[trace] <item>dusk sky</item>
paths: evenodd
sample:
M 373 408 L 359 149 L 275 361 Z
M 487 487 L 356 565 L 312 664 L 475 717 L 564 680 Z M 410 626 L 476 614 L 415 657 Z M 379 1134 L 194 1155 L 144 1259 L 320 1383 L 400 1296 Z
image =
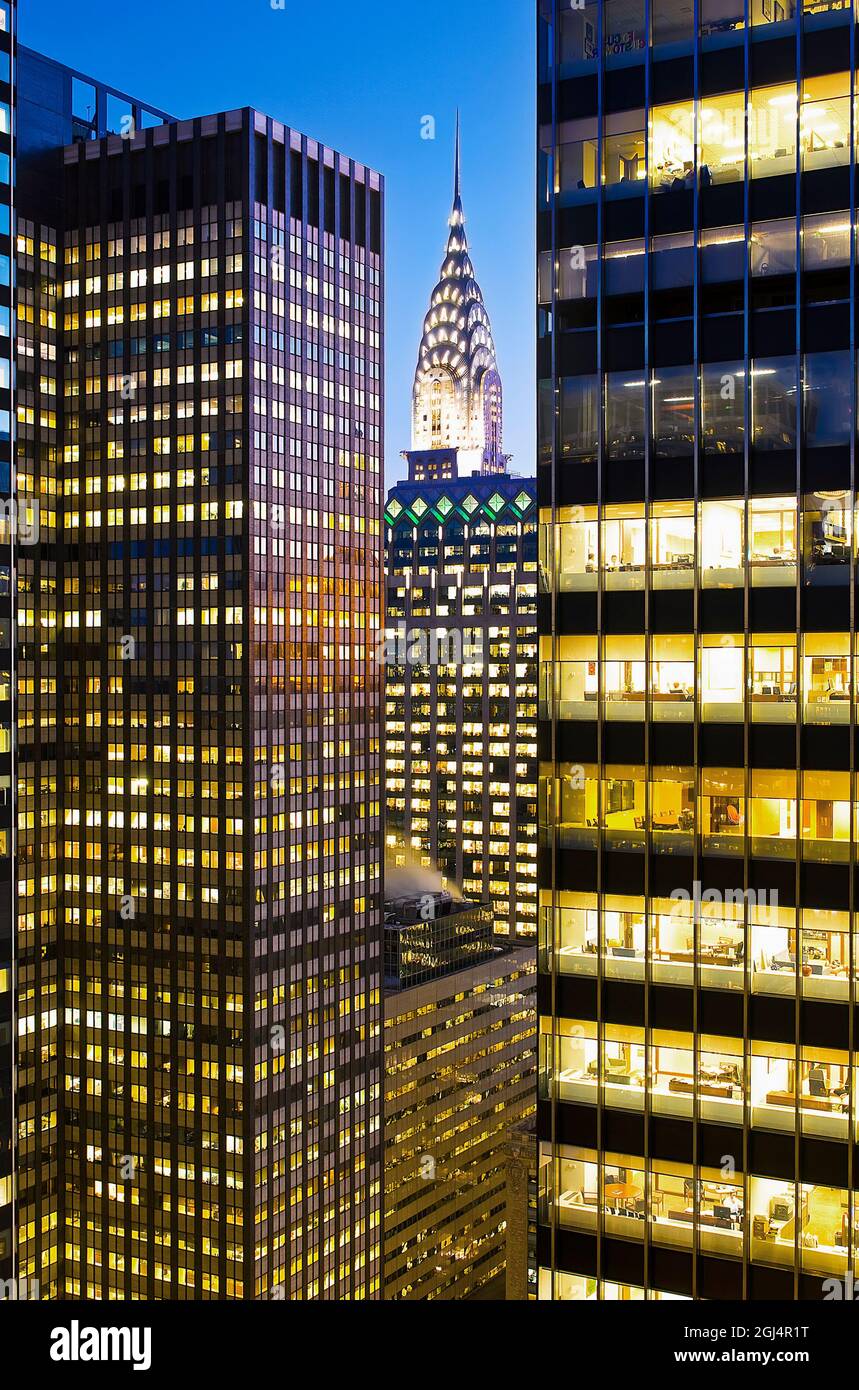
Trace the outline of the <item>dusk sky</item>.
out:
M 381 171 L 387 179 L 387 481 L 405 475 L 400 450 L 410 446 L 410 395 L 422 322 L 441 262 L 451 201 L 455 108 L 461 107 L 463 134 L 463 196 L 474 265 L 491 317 L 505 393 L 505 444 L 515 472 L 533 473 L 534 315 L 533 151 L 534 143 L 534 16 L 528 0 L 460 0 L 454 5 L 430 5 L 399 0 L 326 0 L 326 4 L 286 0 L 284 9 L 273 9 L 271 0 L 148 1 L 144 15 L 110 0 L 88 0 L 86 26 L 68 0 L 42 0 L 22 7 L 20 42 L 183 118 L 249 104 Z M 435 140 L 421 139 L 422 120 L 431 115 L 436 122 Z

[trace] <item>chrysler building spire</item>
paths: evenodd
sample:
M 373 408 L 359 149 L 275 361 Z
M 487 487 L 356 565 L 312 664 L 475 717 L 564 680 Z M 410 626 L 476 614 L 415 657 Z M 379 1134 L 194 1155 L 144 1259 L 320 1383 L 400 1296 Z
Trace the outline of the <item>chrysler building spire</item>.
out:
M 446 252 L 424 323 L 413 387 L 412 448 L 406 454 L 412 480 L 505 473 L 508 460 L 502 449 L 502 387 L 488 313 L 471 263 L 461 193 L 461 146 L 460 119 L 457 111 L 454 165 L 454 186 Z

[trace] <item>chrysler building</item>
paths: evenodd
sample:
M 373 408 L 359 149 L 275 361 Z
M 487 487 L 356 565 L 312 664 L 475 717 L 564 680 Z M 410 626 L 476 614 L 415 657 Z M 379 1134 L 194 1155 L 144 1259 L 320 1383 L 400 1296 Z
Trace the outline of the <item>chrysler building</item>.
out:
M 453 205 L 449 219 L 449 233 L 444 260 L 424 321 L 413 388 L 411 450 L 404 453 L 412 482 L 506 473 L 508 458 L 502 449 L 502 387 L 488 313 L 472 266 L 465 226 L 460 183 L 460 130 L 457 116 Z

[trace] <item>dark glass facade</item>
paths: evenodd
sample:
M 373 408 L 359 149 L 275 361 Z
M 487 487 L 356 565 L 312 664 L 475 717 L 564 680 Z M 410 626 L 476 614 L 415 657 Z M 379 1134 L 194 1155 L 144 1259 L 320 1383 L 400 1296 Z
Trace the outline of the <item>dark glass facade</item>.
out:
M 13 1089 L 15 1038 L 14 980 L 15 963 L 13 861 L 14 836 L 13 789 L 15 779 L 13 661 L 13 564 L 19 539 L 28 540 L 27 517 L 19 528 L 13 469 L 14 407 L 13 387 L 14 261 L 12 236 L 14 219 L 16 11 L 15 0 L 0 2 L 0 1285 L 18 1293 L 15 1268 L 14 1163 L 15 1098 Z
M 382 948 L 379 681 L 374 652 L 381 621 L 383 182 L 375 172 L 250 108 L 178 122 L 28 52 L 23 90 L 30 116 L 18 214 L 18 492 L 38 504 L 39 544 L 20 551 L 17 567 L 19 698 L 17 1270 L 50 1299 L 361 1299 L 378 1297 L 380 1274 Z
M 539 748 L 540 1296 L 546 1298 L 814 1299 L 855 1269 L 859 1236 L 855 1174 L 857 1127 L 855 849 L 859 828 L 856 752 L 856 27 L 853 5 L 732 0 L 564 5 L 538 5 Z

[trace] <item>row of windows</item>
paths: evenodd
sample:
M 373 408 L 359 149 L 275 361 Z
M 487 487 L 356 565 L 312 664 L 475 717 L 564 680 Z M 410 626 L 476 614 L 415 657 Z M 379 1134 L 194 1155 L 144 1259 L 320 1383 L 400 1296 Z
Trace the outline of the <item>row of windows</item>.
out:
M 744 1048 L 742 1039 L 651 1029 L 648 1039 L 644 1028 L 584 1020 L 542 1020 L 540 1025 L 539 1092 L 543 1099 L 643 1112 L 647 1101 L 651 1114 L 690 1119 L 697 1114 L 702 1120 L 723 1125 L 751 1124 L 755 1129 L 793 1134 L 798 1126 L 804 1135 L 841 1141 L 856 1133 L 856 1068 L 845 1051 L 815 1047 L 753 1040 Z
M 654 853 L 692 854 L 696 835 L 700 835 L 704 853 L 741 858 L 747 846 L 755 857 L 795 861 L 798 853 L 807 861 L 848 864 L 859 823 L 859 782 L 848 771 L 786 771 L 754 768 L 749 771 L 747 791 L 742 769 L 651 768 L 649 779 L 643 766 L 606 764 L 601 777 L 595 764 L 560 763 L 554 776 L 545 764 L 539 782 L 540 825 L 544 840 L 555 830 L 561 847 L 596 848 L 602 835 L 606 848 L 644 852 L 648 835 Z
M 685 1300 L 690 1296 L 656 1290 L 609 1280 L 599 1280 L 594 1277 L 541 1267 L 538 1272 L 538 1300 L 543 1301 L 666 1301 Z M 67 1288 L 78 1298 L 80 1290 L 79 1282 L 75 1281 L 75 1289 L 71 1289 L 72 1281 L 67 1281 Z
M 691 501 L 609 504 L 600 507 L 579 505 L 558 508 L 556 524 L 541 519 L 539 576 L 542 591 L 579 592 L 644 590 L 691 589 L 697 580 L 702 589 L 743 589 L 747 578 L 751 588 L 796 587 L 800 558 L 803 583 L 820 588 L 848 583 L 856 526 L 850 492 L 834 490 L 821 494 L 807 494 L 800 504 L 796 496 L 711 500 L 696 504 Z
M 711 363 L 637 370 L 560 378 L 557 393 L 549 381 L 539 382 L 539 456 L 542 462 L 551 459 L 558 427 L 557 456 L 568 462 L 594 462 L 600 454 L 608 461 L 643 460 L 649 440 L 651 457 L 672 459 L 693 457 L 696 441 L 706 456 L 742 455 L 746 441 L 758 450 L 795 451 L 800 431 L 803 443 L 810 448 L 845 447 L 854 433 L 854 354 L 847 350 L 812 354 Z
M 131 233 L 127 246 L 121 233 L 123 224 L 111 222 L 108 226 L 108 238 L 104 245 L 104 253 L 108 259 L 147 254 L 151 250 L 164 250 L 171 246 L 171 230 L 166 216 L 162 219 L 155 218 L 153 222 L 164 221 L 164 228 L 147 231 L 147 219 L 132 219 L 132 227 L 139 228 Z M 198 237 L 194 226 L 177 226 L 176 231 L 176 246 L 191 246 L 198 240 L 204 243 L 220 240 L 220 227 L 217 208 L 209 209 L 210 220 L 206 220 L 206 209 L 201 210 L 201 224 Z M 99 228 L 89 227 L 86 231 L 83 256 L 87 263 L 101 260 L 103 249 Z M 81 259 L 80 235 L 73 230 L 65 237 L 64 262 L 67 266 L 79 264 Z M 244 232 L 244 224 L 240 216 L 228 217 L 223 226 L 226 239 L 242 240 Z M 241 204 L 228 205 L 240 214 Z
M 648 33 L 646 0 L 584 0 L 572 7 L 541 0 L 540 11 L 541 20 L 540 77 L 544 80 L 554 64 L 548 27 L 557 8 L 557 60 L 563 77 L 592 72 L 598 64 L 599 48 L 597 37 L 601 17 L 605 66 L 610 69 L 642 62 L 649 47 L 660 57 L 673 56 L 674 51 L 689 51 L 695 37 L 695 8 L 691 3 L 678 5 L 677 0 L 650 0 L 650 29 Z M 706 46 L 721 46 L 729 35 L 741 36 L 743 29 L 749 26 L 763 35 L 782 35 L 801 13 L 807 26 L 819 16 L 840 17 L 851 10 L 851 0 L 699 0 L 698 11 L 700 34 Z
M 851 1190 L 738 1173 L 727 1164 L 727 1171 L 634 1157 L 560 1145 L 553 1159 L 546 1146 L 541 1146 L 538 1197 L 541 1222 L 595 1234 L 600 1226 L 607 1236 L 640 1241 L 647 1235 L 653 1244 L 794 1269 L 819 1275 L 843 1275 L 859 1247 L 859 1217 Z M 541 1271 L 541 1298 L 596 1298 L 596 1281 L 558 1273 L 552 1290 L 548 1271 Z M 620 1299 L 620 1285 L 608 1285 L 599 1297 Z M 625 1296 L 643 1298 L 643 1291 L 635 1290 Z
M 693 891 L 677 897 L 645 899 L 641 896 L 606 894 L 599 901 L 594 893 L 559 891 L 554 907 L 541 904 L 539 928 L 542 969 L 573 975 L 618 979 L 642 982 L 648 976 L 655 983 L 694 987 L 696 975 L 702 987 L 773 996 L 845 1002 L 859 996 L 859 923 L 855 917 L 852 938 L 848 911 L 778 906 L 776 893 L 737 889 L 701 891 L 693 885 Z
M 656 192 L 681 190 L 758 178 L 796 174 L 798 150 L 802 171 L 851 165 L 851 76 L 849 70 L 803 79 L 800 88 L 793 82 L 713 95 L 691 100 L 606 114 L 602 122 L 595 116 L 562 123 L 555 138 L 544 128 L 542 138 L 546 177 L 545 202 L 558 197 L 562 203 L 593 197 L 598 184 L 633 193 L 648 186 Z
M 563 636 L 557 639 L 552 660 L 552 639 L 543 638 L 539 678 L 539 717 L 592 722 L 601 714 L 605 720 L 641 722 L 646 716 L 656 721 L 692 723 L 696 711 L 703 722 L 794 724 L 799 714 L 805 725 L 849 725 L 855 702 L 849 635 L 805 632 L 797 639 L 796 634 L 703 634 L 661 634 Z M 859 644 L 854 637 L 855 654 L 859 654 Z
M 693 230 L 677 231 L 652 236 L 648 241 L 641 237 L 605 242 L 599 257 L 597 244 L 564 247 L 555 254 L 544 250 L 539 257 L 539 302 L 550 304 L 553 288 L 558 299 L 569 301 L 593 300 L 597 297 L 601 272 L 606 296 L 642 294 L 648 281 L 654 292 L 691 286 L 694 282 L 697 259 L 701 286 L 742 282 L 747 270 L 753 281 L 795 275 L 798 266 L 805 272 L 849 267 L 851 254 L 850 215 L 846 210 L 804 215 L 801 220 L 798 240 L 796 218 L 783 218 L 751 223 L 748 235 L 742 225 L 701 228 L 696 239 Z

